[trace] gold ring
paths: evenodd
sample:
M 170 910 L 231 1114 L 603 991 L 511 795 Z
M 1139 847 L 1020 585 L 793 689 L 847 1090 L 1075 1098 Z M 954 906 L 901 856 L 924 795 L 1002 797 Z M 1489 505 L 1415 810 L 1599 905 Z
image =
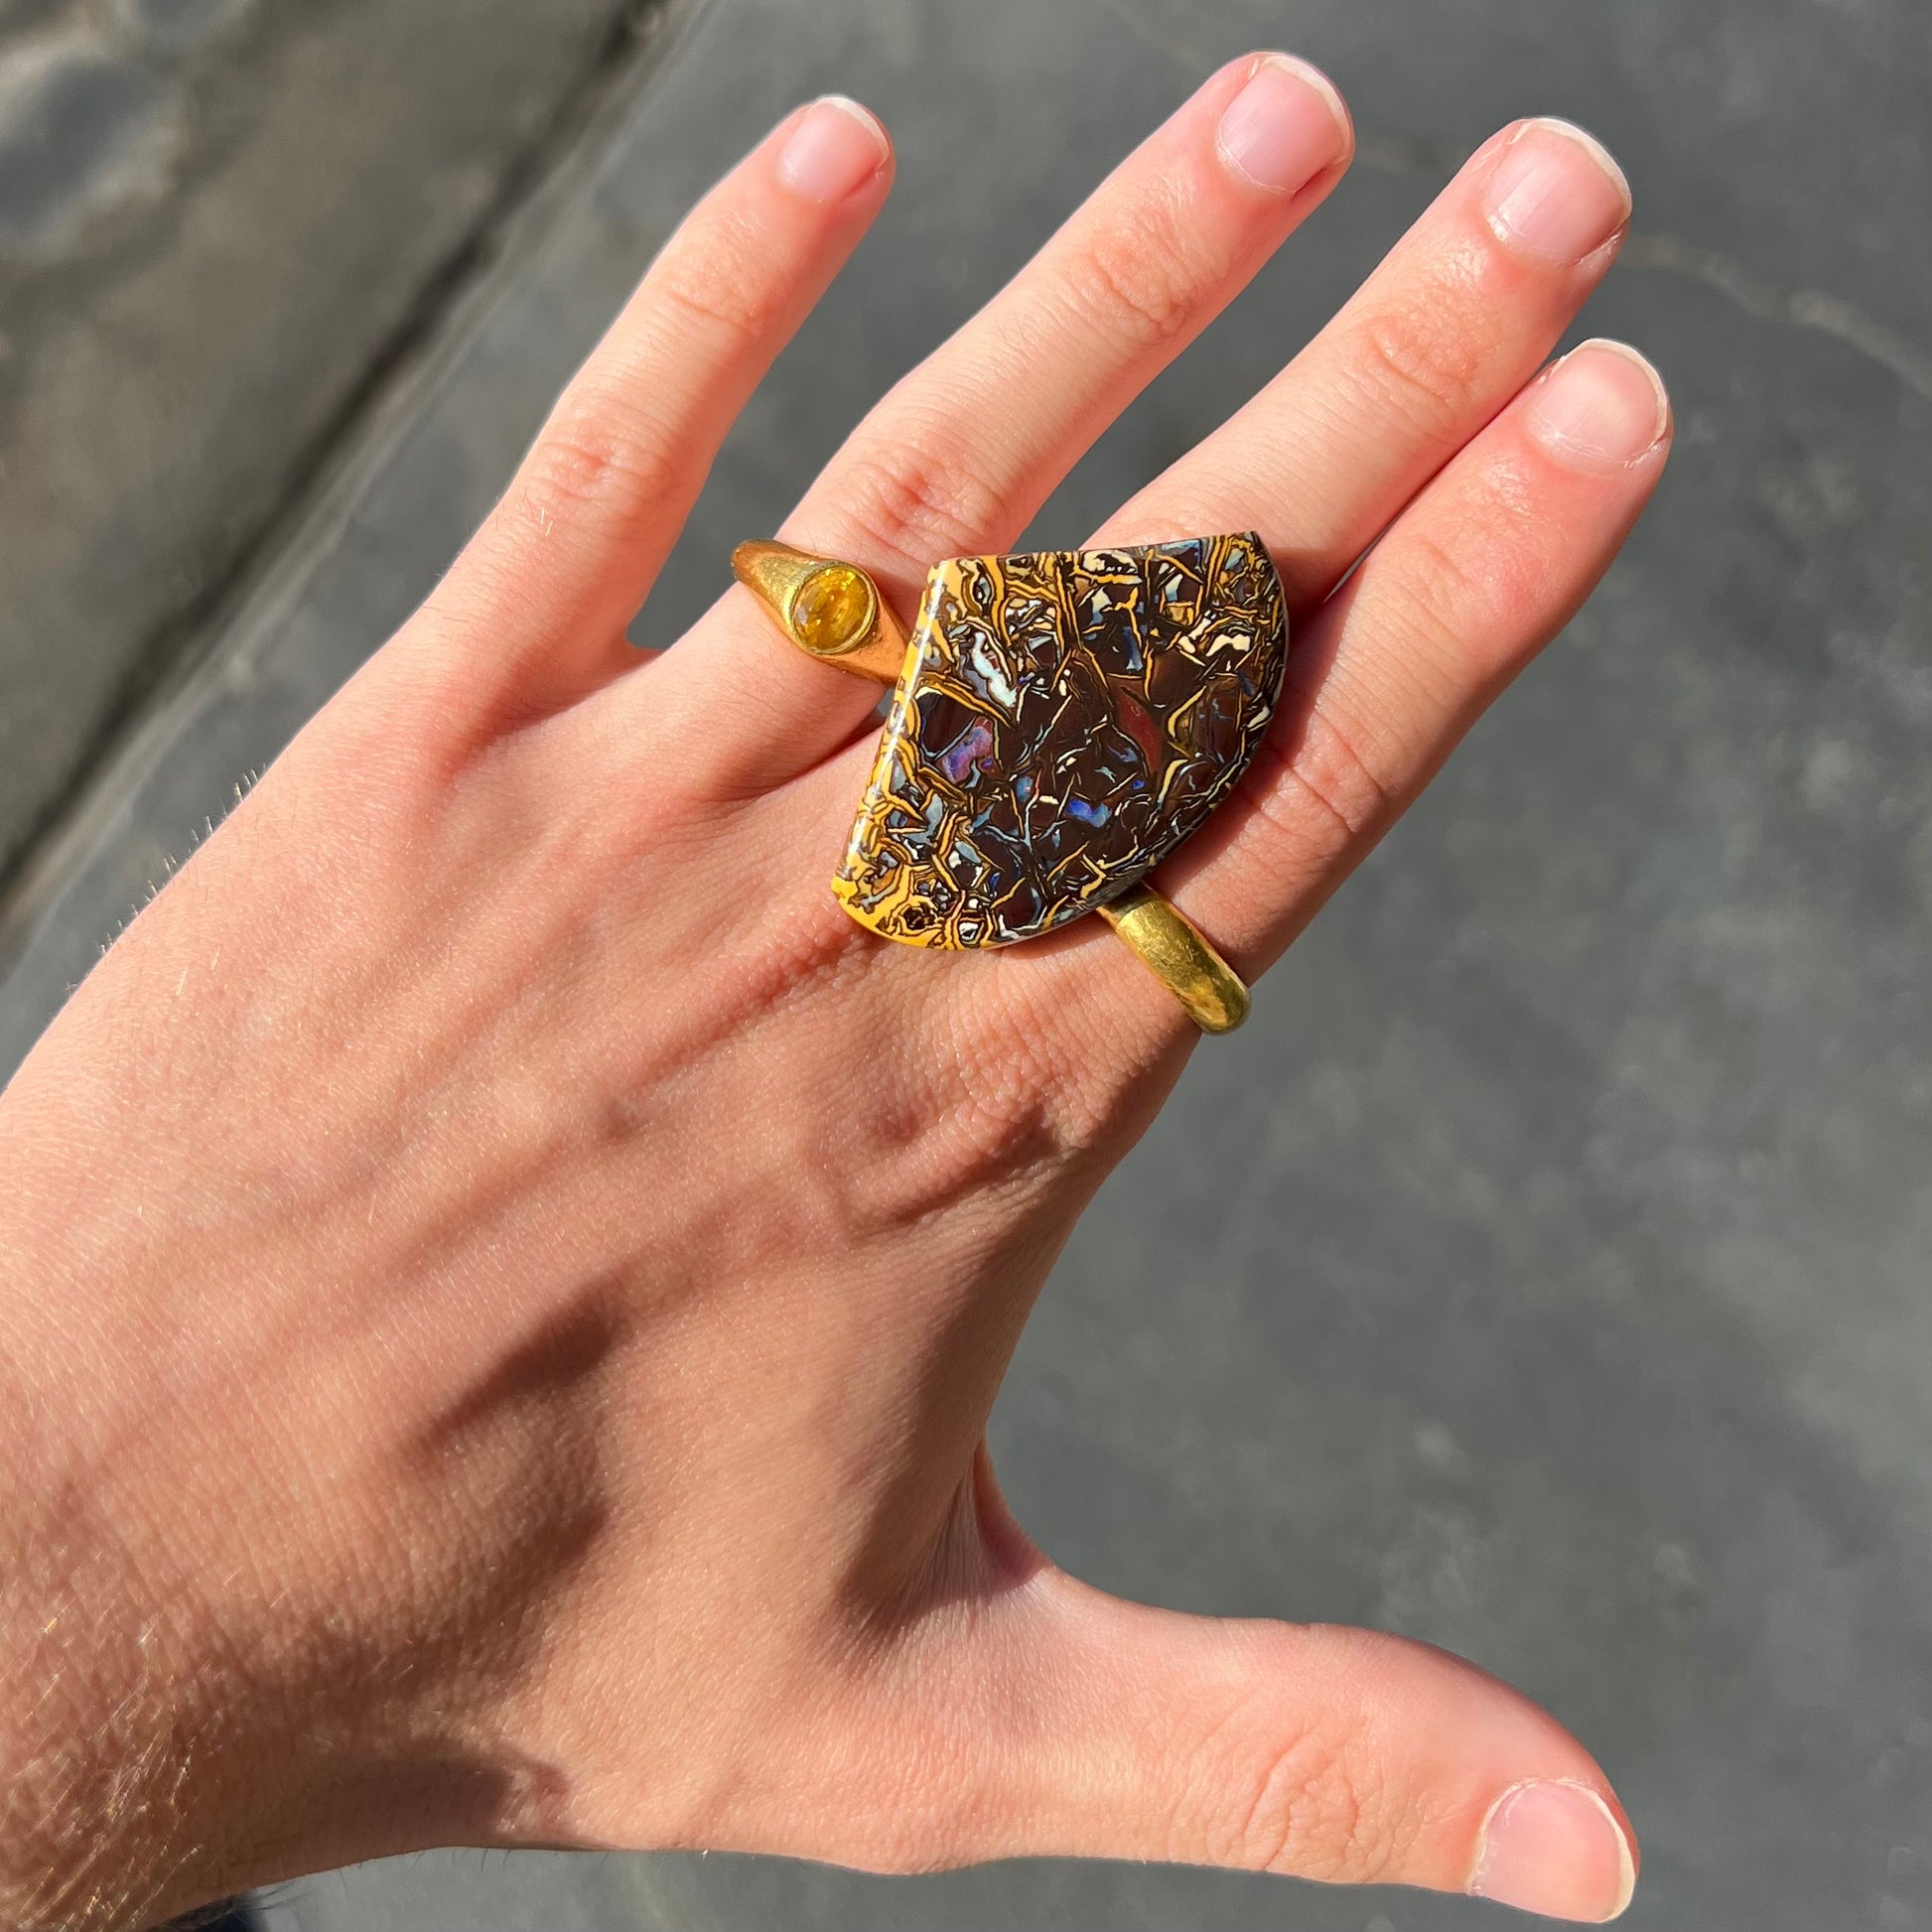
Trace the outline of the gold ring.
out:
M 1204 1034 L 1219 1035 L 1233 1032 L 1247 1020 L 1251 1005 L 1249 989 L 1201 932 L 1165 897 L 1146 886 L 1133 888 L 1120 898 L 1095 907 L 1103 919 L 1170 990 Z
M 832 889 L 854 920 L 897 942 L 949 950 L 1009 945 L 1097 910 L 1206 1033 L 1232 1032 L 1248 1015 L 1248 990 L 1205 937 L 1144 882 L 1231 790 L 1259 749 L 1280 699 L 1289 631 L 1280 582 L 1261 537 L 1249 531 L 1132 548 L 957 558 L 933 566 L 908 636 L 871 576 L 856 565 L 769 542 L 746 542 L 733 554 L 733 569 L 797 647 L 843 670 L 895 685 L 874 767 Z

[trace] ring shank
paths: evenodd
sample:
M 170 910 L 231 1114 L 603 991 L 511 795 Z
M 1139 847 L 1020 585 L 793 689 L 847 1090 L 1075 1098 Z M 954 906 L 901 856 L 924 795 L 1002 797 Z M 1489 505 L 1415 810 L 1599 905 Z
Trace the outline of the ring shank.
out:
M 1161 895 L 1141 886 L 1096 910 L 1178 1001 L 1204 1034 L 1219 1035 L 1233 1032 L 1247 1019 L 1251 1005 L 1248 989 L 1205 937 Z

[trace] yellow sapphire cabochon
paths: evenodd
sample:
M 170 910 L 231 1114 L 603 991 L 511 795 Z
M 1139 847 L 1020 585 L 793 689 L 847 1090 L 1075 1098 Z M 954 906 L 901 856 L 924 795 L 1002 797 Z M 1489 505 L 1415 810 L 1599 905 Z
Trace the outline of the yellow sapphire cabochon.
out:
M 802 647 L 815 654 L 835 654 L 858 641 L 874 611 L 874 597 L 865 577 L 851 565 L 830 561 L 807 577 L 793 596 L 790 609 L 791 631 Z
M 874 765 L 833 889 L 855 920 L 896 941 L 947 949 L 998 946 L 1046 932 L 1125 893 L 1198 827 L 1255 757 L 1278 705 L 1289 640 L 1280 581 L 1259 536 L 1244 532 L 1138 548 L 954 559 L 932 568 Z

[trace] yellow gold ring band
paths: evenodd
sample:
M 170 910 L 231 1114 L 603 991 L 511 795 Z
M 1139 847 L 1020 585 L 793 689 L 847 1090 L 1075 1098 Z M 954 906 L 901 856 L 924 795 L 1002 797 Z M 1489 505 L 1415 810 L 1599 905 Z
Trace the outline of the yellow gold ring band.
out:
M 1099 914 L 1170 991 L 1203 1033 L 1220 1035 L 1237 1030 L 1248 1017 L 1251 1003 L 1248 988 L 1202 933 L 1161 895 L 1144 886 L 1133 889 L 1117 900 L 1096 907 Z

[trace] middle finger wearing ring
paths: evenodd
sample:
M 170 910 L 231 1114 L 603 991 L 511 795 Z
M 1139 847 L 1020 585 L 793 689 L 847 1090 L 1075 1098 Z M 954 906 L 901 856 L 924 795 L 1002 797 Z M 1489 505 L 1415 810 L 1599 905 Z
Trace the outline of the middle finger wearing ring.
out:
M 1289 57 L 1267 54 L 1224 68 L 1114 172 L 1012 283 L 876 406 L 815 483 L 779 534 L 807 551 L 846 558 L 872 573 L 901 613 L 914 609 L 927 567 L 942 556 L 1003 550 L 1119 411 L 1208 324 L 1341 175 L 1353 146 L 1344 108 L 1322 75 Z M 704 690 L 732 692 L 704 751 L 714 784 L 734 796 L 779 784 L 820 760 L 864 722 L 872 700 L 853 680 L 776 647 L 749 593 L 734 593 L 660 667 Z

